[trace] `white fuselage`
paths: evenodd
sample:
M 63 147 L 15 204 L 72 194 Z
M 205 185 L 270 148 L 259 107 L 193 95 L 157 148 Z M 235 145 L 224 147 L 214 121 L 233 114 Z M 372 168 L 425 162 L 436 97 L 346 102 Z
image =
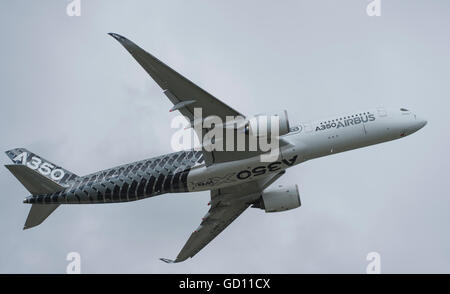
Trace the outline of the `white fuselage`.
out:
M 406 109 L 392 110 L 381 108 L 352 113 L 304 123 L 292 128 L 289 133 L 281 137 L 287 144 L 281 148 L 279 159 L 273 162 L 262 162 L 259 155 L 248 159 L 215 164 L 207 167 L 203 165 L 192 169 L 187 179 L 189 191 L 198 191 L 216 189 L 234 185 L 254 180 L 260 176 L 279 172 L 307 160 L 397 139 L 414 133 L 425 125 L 427 122 Z

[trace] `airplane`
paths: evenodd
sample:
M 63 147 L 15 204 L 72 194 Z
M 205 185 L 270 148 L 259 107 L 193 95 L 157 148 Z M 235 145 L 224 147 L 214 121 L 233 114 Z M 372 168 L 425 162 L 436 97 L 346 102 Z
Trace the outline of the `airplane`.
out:
M 196 134 L 200 137 L 213 126 L 223 130 L 231 130 L 232 136 L 243 136 L 245 148 L 240 150 L 209 148 L 216 140 L 202 141 L 202 147 L 184 150 L 107 169 L 83 176 L 79 176 L 23 148 L 16 148 L 5 152 L 14 164 L 4 165 L 23 185 L 31 194 L 22 202 L 32 204 L 23 229 L 28 229 L 39 225 L 61 204 L 115 203 L 140 200 L 167 193 L 210 191 L 210 208 L 198 227 L 191 235 L 174 260 L 160 258 L 166 263 L 177 263 L 193 257 L 249 207 L 261 209 L 267 212 L 279 212 L 294 209 L 301 205 L 298 185 L 269 187 L 284 174 L 288 168 L 312 159 L 397 139 L 410 135 L 426 125 L 427 121 L 406 108 L 387 108 L 381 107 L 352 112 L 290 126 L 286 111 L 277 112 L 270 116 L 279 120 L 269 128 L 253 117 L 246 117 L 199 87 L 125 37 L 115 33 L 108 33 L 126 49 L 162 89 L 167 98 L 175 105 L 169 111 L 179 111 L 189 122 L 189 126 L 196 129 Z M 263 161 L 261 156 L 270 152 L 257 145 L 256 149 L 247 148 L 252 138 L 265 135 L 257 131 L 261 128 L 277 134 L 272 139 L 278 144 L 276 156 L 269 161 Z M 224 120 L 228 117 L 239 117 L 243 119 L 224 123 L 204 125 L 210 116 Z M 218 142 L 226 142 L 234 146 L 238 144 L 231 139 L 218 137 Z M 198 117 L 193 114 L 199 108 L 204 116 Z

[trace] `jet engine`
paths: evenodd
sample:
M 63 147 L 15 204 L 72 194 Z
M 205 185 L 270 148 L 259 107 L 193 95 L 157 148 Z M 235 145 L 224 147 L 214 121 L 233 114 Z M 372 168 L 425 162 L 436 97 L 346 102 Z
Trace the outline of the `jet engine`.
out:
M 287 112 L 288 111 L 284 110 L 273 114 L 260 114 L 250 118 L 245 126 L 245 133 L 257 137 L 271 137 L 272 133 L 272 128 L 272 124 L 278 124 L 277 128 L 278 130 L 278 137 L 288 133 L 290 128 L 289 123 Z
M 281 186 L 275 189 L 263 192 L 261 196 L 251 207 L 257 208 L 264 209 L 266 213 L 271 212 L 278 212 L 293 209 L 299 207 L 301 204 L 299 193 L 297 185 L 294 185 L 285 187 Z

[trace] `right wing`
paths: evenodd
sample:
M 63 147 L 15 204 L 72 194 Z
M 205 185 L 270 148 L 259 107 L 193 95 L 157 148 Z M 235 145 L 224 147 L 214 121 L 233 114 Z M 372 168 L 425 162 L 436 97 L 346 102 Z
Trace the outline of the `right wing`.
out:
M 249 207 L 249 204 L 242 202 L 237 202 L 231 205 L 219 203 L 211 208 L 205 216 L 200 226 L 193 232 L 180 252 L 174 262 L 180 262 L 186 260 L 187 258 L 192 257 L 196 254 L 209 243 L 243 212 Z
M 195 255 L 208 244 L 218 235 L 241 214 L 254 202 L 259 198 L 263 190 L 286 172 L 284 171 L 274 175 L 270 175 L 265 178 L 250 182 L 221 189 L 211 190 L 211 199 L 210 203 L 211 207 L 208 212 L 203 218 L 199 227 L 193 232 L 175 260 L 161 258 L 161 260 L 167 263 L 180 262 Z

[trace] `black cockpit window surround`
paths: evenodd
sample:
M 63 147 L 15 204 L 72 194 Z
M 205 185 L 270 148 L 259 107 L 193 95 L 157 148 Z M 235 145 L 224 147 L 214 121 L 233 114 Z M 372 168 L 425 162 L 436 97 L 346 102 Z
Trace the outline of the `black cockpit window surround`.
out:
M 408 109 L 404 108 L 400 108 L 400 111 L 404 111 L 405 112 L 410 111 Z

